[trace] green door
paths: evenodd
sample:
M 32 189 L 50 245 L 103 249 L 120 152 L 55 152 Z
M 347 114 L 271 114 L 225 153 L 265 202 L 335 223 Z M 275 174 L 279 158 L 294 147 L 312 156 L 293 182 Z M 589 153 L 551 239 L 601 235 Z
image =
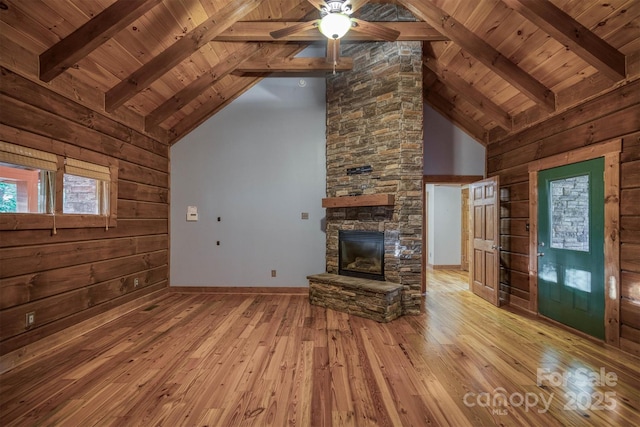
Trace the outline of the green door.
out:
M 604 177 L 604 158 L 591 160 L 541 171 L 538 176 L 538 311 L 543 315 L 600 339 L 604 339 Z

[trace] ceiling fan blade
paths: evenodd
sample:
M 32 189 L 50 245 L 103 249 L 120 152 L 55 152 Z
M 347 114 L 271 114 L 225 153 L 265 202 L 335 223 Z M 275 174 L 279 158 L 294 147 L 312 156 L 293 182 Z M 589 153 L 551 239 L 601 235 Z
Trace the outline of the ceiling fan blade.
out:
M 320 20 L 309 21 L 287 26 L 279 30 L 274 31 L 270 32 L 271 38 L 278 39 L 292 35 L 299 32 L 306 31 L 312 29 L 317 28 Z
M 384 26 L 354 18 L 350 19 L 356 24 L 351 29 L 351 30 L 366 34 L 376 38 L 388 41 L 396 41 L 401 33 L 398 31 Z
M 327 39 L 327 63 L 333 64 L 337 64 L 339 62 L 340 52 L 340 39 Z

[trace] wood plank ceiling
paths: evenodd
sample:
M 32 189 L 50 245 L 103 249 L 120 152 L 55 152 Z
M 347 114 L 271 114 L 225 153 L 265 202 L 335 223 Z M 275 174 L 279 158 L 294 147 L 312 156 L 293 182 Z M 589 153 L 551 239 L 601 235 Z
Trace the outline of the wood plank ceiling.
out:
M 0 0 L 0 42 L 2 65 L 55 89 L 73 84 L 78 97 L 98 97 L 106 114 L 116 116 L 126 114 L 140 116 L 146 132 L 166 134 L 168 143 L 176 141 L 273 71 L 290 76 L 330 71 L 331 66 L 321 59 L 291 59 L 309 44 L 327 44 L 316 28 L 274 40 L 270 32 L 319 17 L 317 0 Z M 640 66 L 640 1 L 636 0 L 411 0 L 381 1 L 353 0 L 354 8 L 374 7 L 365 3 L 388 3 L 406 7 L 419 22 L 396 22 L 385 24 L 401 32 L 399 39 L 423 41 L 425 101 L 484 144 L 494 142 L 576 104 L 638 77 Z M 342 43 L 372 41 L 370 36 L 351 30 Z M 350 58 L 341 58 L 337 71 L 351 68 Z

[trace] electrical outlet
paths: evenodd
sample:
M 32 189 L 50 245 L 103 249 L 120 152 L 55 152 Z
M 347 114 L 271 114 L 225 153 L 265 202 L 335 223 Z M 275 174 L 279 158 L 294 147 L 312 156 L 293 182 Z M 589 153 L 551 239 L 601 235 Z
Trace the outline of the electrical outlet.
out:
M 301 215 L 301 219 L 304 220 L 308 220 L 309 218 L 309 213 L 307 212 L 302 212 Z
M 138 287 L 139 283 L 139 279 L 138 278 L 134 278 L 134 288 Z
M 35 312 L 28 312 L 27 314 L 26 312 L 25 326 L 28 328 L 34 325 L 35 323 Z
M 276 270 L 271 270 L 271 277 L 276 277 Z

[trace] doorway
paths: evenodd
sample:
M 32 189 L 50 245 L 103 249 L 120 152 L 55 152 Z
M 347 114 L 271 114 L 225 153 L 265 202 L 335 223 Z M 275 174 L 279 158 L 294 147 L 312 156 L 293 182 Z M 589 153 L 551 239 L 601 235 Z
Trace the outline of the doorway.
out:
M 427 250 L 427 259 L 429 267 L 433 269 L 461 270 L 461 188 L 460 184 L 426 184 L 427 196 L 427 240 L 426 244 Z
M 604 158 L 591 160 L 539 171 L 538 177 L 538 307 L 540 314 L 597 338 L 604 339 L 604 255 L 603 251 L 604 235 Z
M 549 242 L 543 240 L 539 241 L 538 224 L 540 193 L 538 176 L 546 170 L 596 159 L 603 159 L 603 172 L 604 190 L 600 203 L 603 207 L 603 242 L 598 245 L 603 254 L 603 265 L 604 307 L 604 315 L 602 321 L 604 329 L 604 339 L 609 345 L 620 346 L 620 326 L 619 322 L 620 304 L 620 260 L 619 255 L 620 247 L 619 238 L 620 228 L 619 224 L 620 214 L 620 154 L 622 147 L 622 139 L 616 139 L 610 141 L 589 146 L 530 162 L 528 166 L 529 176 L 529 286 L 530 291 L 529 308 L 531 312 L 544 315 L 540 310 L 539 286 L 538 282 L 539 270 L 543 269 L 542 257 L 536 256 L 538 252 L 546 253 L 538 243 L 545 242 L 545 248 L 549 249 Z M 571 272 L 570 275 L 584 275 L 584 273 Z
M 470 232 L 468 216 L 469 184 L 481 180 L 484 176 L 472 175 L 423 175 L 423 210 L 422 292 L 426 292 L 426 276 L 425 272 L 427 268 L 468 270 Z M 443 230 L 445 244 L 441 245 L 439 251 L 435 241 L 437 233 L 443 236 Z M 444 221 L 437 224 L 433 221 L 437 212 Z M 455 232 L 447 233 L 446 230 L 452 230 L 455 222 Z M 446 205 L 448 206 L 449 212 L 442 213 Z M 436 197 L 436 193 L 440 193 L 444 197 Z M 465 197 L 467 205 L 464 209 Z M 447 199 L 449 203 L 442 202 Z M 455 189 L 455 193 L 451 190 Z

